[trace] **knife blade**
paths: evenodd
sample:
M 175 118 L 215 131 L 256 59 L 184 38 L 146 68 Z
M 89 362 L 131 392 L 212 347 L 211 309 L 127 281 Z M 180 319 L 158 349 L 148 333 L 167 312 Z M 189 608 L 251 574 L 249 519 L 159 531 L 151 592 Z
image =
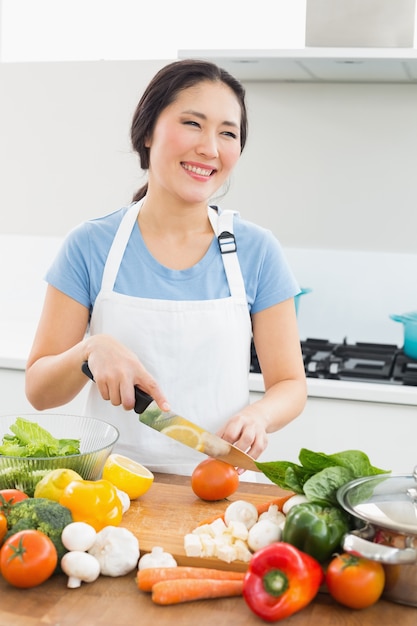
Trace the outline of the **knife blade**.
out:
M 204 429 L 196 424 L 172 411 L 165 412 L 160 409 L 152 397 L 135 385 L 135 403 L 134 410 L 139 416 L 140 422 L 164 435 L 168 436 L 191 448 L 209 456 L 226 462 L 234 466 L 242 469 L 260 472 L 253 458 L 249 455 L 220 437 Z M 82 371 L 93 381 L 95 381 L 86 361 L 82 365 Z

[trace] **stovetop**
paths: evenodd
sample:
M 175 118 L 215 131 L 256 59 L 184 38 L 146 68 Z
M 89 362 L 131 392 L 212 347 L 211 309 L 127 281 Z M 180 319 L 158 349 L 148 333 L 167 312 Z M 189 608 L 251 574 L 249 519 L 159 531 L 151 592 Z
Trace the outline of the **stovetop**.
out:
M 308 338 L 301 343 L 306 376 L 312 378 L 358 381 L 399 385 L 406 385 L 417 386 L 417 361 L 406 356 L 403 351 L 395 345 L 387 344 L 363 343 L 348 344 L 346 340 L 342 343 L 333 343 L 326 340 Z M 254 346 L 252 341 L 250 372 L 260 373 L 259 364 Z

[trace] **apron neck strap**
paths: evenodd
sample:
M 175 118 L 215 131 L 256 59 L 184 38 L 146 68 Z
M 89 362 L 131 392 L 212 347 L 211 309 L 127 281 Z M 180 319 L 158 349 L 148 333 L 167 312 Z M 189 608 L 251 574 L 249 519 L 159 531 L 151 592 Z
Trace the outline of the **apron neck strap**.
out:
M 217 237 L 223 263 L 232 297 L 238 299 L 247 304 L 246 292 L 242 274 L 237 254 L 237 246 L 234 234 L 234 215 L 238 215 L 237 211 L 226 210 L 219 213 L 211 207 L 209 207 L 208 214 L 212 227 Z
M 144 199 L 131 205 L 123 217 L 113 241 L 108 255 L 103 274 L 101 289 L 105 291 L 112 291 L 115 283 L 121 262 L 141 207 Z

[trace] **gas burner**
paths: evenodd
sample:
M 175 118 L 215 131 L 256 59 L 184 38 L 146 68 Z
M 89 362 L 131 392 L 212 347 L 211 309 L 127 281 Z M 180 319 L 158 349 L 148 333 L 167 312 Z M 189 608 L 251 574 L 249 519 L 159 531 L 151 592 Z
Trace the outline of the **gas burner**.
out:
M 382 344 L 358 343 L 351 345 L 344 343 L 344 344 L 336 346 L 331 355 L 329 363 L 329 378 L 355 380 L 382 381 L 387 381 L 391 378 L 395 359 L 398 349 L 396 345 Z
M 301 342 L 305 370 L 307 378 L 314 378 L 382 383 L 417 386 L 417 361 L 407 357 L 396 345 L 388 344 L 362 343 L 348 344 L 346 340 L 342 343 L 332 343 L 324 339 L 309 338 Z M 254 373 L 261 372 L 255 349 L 252 341 L 251 352 L 251 364 L 250 371 Z
M 402 384 L 407 385 L 417 386 L 417 360 L 412 359 L 408 357 L 401 351 L 397 356 L 395 362 L 393 373 L 393 380 L 402 382 Z
M 323 377 L 326 373 L 328 369 L 328 363 L 335 345 L 326 340 L 308 338 L 304 341 L 301 342 L 305 370 L 307 376 L 316 378 Z

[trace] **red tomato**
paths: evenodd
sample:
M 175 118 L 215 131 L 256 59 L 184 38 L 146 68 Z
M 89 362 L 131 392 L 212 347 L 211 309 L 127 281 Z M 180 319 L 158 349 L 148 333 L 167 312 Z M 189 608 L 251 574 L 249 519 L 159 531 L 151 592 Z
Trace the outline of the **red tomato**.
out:
M 17 489 L 4 489 L 0 491 L 0 512 L 7 512 L 10 508 L 14 504 L 20 501 L 28 498 L 28 495 L 21 491 Z
M 326 574 L 326 583 L 330 594 L 336 601 L 345 606 L 355 609 L 359 609 L 368 607 L 376 603 L 382 594 L 385 582 L 385 574 L 384 569 L 381 563 L 361 557 L 348 554 L 341 554 L 333 558 L 328 567 Z
M 22 530 L 8 538 L 4 543 L 0 551 L 0 570 L 3 576 L 11 585 L 21 588 L 26 588 L 38 586 L 45 581 L 53 574 L 58 562 L 58 557 L 56 548 L 50 538 L 43 533 L 37 530 Z
M 5 517 L 4 513 L 0 513 L 0 547 L 6 534 L 8 529 L 7 520 L 6 515 Z
M 237 470 L 231 465 L 225 462 L 215 459 L 210 458 L 201 462 L 194 470 L 191 477 L 191 486 L 195 494 L 203 500 L 212 501 L 216 501 L 226 498 L 234 493 L 237 489 L 239 485 L 239 476 Z

